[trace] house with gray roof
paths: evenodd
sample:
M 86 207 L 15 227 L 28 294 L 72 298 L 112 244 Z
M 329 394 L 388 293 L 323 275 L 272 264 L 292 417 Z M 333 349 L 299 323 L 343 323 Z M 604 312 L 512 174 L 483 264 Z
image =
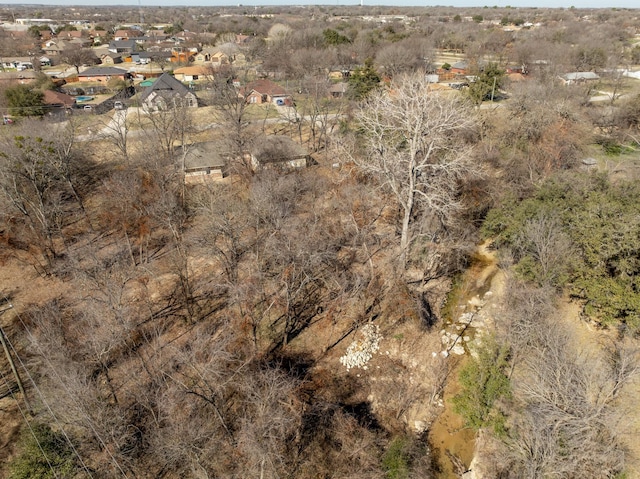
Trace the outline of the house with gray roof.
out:
M 99 82 L 104 83 L 109 81 L 114 78 L 125 80 L 129 79 L 131 75 L 128 71 L 121 68 L 106 66 L 90 67 L 82 71 L 78 75 L 78 81 L 95 82 Z
M 139 101 L 142 107 L 150 111 L 156 111 L 179 107 L 191 107 L 196 108 L 198 105 L 196 94 L 168 73 L 164 73 L 155 80 L 153 84 L 145 89 L 140 96 Z
M 560 77 L 565 85 L 577 83 L 582 83 L 590 81 L 596 81 L 600 79 L 599 75 L 593 72 L 572 72 L 564 74 Z
M 227 161 L 225 155 L 221 154 L 220 143 L 215 141 L 204 142 L 196 143 L 177 148 L 176 153 L 178 160 L 182 165 L 185 177 L 185 183 L 194 183 L 221 179 L 227 176 Z
M 259 170 L 267 168 L 294 169 L 307 167 L 314 162 L 308 152 L 299 144 L 287 136 L 281 135 L 265 135 L 254 140 L 248 154 L 253 170 Z
M 137 51 L 137 45 L 135 40 L 114 40 L 109 43 L 108 51 L 112 53 L 121 53 L 130 54 L 133 52 Z

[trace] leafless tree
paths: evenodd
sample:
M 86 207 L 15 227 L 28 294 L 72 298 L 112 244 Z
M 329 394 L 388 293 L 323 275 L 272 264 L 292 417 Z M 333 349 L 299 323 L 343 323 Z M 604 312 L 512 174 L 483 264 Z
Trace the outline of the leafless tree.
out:
M 381 48 L 376 54 L 376 63 L 387 76 L 393 77 L 399 74 L 425 70 L 429 69 L 432 55 L 429 42 L 426 40 L 410 38 L 399 42 L 391 43 Z
M 252 136 L 250 129 L 250 121 L 247 114 L 247 98 L 250 92 L 245 92 L 237 88 L 234 84 L 236 71 L 232 70 L 225 70 L 216 75 L 212 86 L 213 92 L 212 102 L 218 109 L 221 123 L 228 132 L 225 136 L 225 148 L 234 160 L 234 164 L 230 165 L 233 172 L 241 174 L 245 176 L 251 173 L 251 165 L 244 156 Z
M 45 258 L 45 270 L 50 272 L 55 258 L 61 253 L 60 242 L 64 219 L 64 204 L 62 196 L 65 192 L 61 184 L 60 168 L 56 163 L 56 158 L 49 152 L 49 144 L 40 137 L 10 135 L 2 138 L 3 151 L 0 157 L 0 191 L 8 208 L 5 213 L 21 219 L 26 227 L 23 232 Z
M 624 469 L 625 457 L 624 435 L 628 433 L 624 426 L 625 409 L 621 394 L 638 373 L 638 350 L 631 345 L 612 341 L 586 349 L 576 346 L 574 333 L 557 318 L 552 289 L 515 285 L 509 289 L 506 310 L 499 315 L 497 323 L 501 338 L 511 348 L 513 403 L 506 402 L 502 407 L 507 416 L 507 433 L 502 439 L 505 448 L 494 456 L 506 477 L 522 477 L 543 478 L 557 473 L 564 477 L 611 477 Z
M 118 160 L 122 159 L 126 165 L 129 161 L 129 138 L 132 125 L 132 121 L 129 119 L 127 110 L 116 110 L 111 118 L 103 127 L 99 132 L 98 137 L 103 140 L 114 146 L 118 156 Z
M 397 79 L 389 89 L 375 94 L 362 105 L 356 117 L 363 133 L 364 153 L 360 156 L 355 156 L 355 160 L 364 171 L 377 177 L 399 205 L 402 214 L 400 230 L 400 263 L 404 266 L 415 236 L 411 228 L 417 211 L 425 211 L 442 225 L 447 224 L 447 219 L 461 209 L 456 194 L 462 179 L 479 174 L 479 168 L 471 161 L 470 148 L 460 137 L 475 126 L 474 114 L 460 98 L 431 91 L 424 75 L 414 75 Z M 424 233 L 433 235 L 437 234 L 437 228 Z
M 80 66 L 87 65 L 92 65 L 97 62 L 97 58 L 95 54 L 91 49 L 80 46 L 70 46 L 64 49 L 60 57 L 62 61 L 74 67 L 78 74 Z
M 332 100 L 329 96 L 329 84 L 326 80 L 317 78 L 311 78 L 302 82 L 302 87 L 306 93 L 309 101 L 304 103 L 301 107 L 296 107 L 294 114 L 291 119 L 294 121 L 298 128 L 299 137 L 302 137 L 303 128 L 308 128 L 309 134 L 308 142 L 312 151 L 319 151 L 328 148 L 328 143 L 331 135 L 346 107 L 345 103 L 339 100 Z
M 193 119 L 193 112 L 192 108 L 185 104 L 179 99 L 176 98 L 174 104 L 166 105 L 166 107 L 157 111 L 145 111 L 148 119 L 148 124 L 143 123 L 143 129 L 147 136 L 146 141 L 151 144 L 159 146 L 160 157 L 154 156 L 153 158 L 145 157 L 147 161 L 150 160 L 158 166 L 164 166 L 172 164 L 176 161 L 175 154 L 176 142 L 183 146 L 190 143 L 190 136 L 195 133 Z
M 530 253 L 540 270 L 536 277 L 537 281 L 545 285 L 556 285 L 561 283 L 560 278 L 567 273 L 570 266 L 571 258 L 574 253 L 569 237 L 563 232 L 562 227 L 558 219 L 542 214 L 537 217 L 527 221 L 519 241 L 521 257 Z

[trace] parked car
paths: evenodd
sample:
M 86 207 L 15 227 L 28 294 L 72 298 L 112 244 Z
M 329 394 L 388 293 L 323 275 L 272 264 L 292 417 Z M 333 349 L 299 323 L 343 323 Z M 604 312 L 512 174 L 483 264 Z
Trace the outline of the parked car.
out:
M 91 112 L 93 109 L 91 105 L 84 105 L 83 108 L 84 111 L 87 112 Z
M 124 110 L 125 108 L 125 106 L 123 102 L 118 100 L 114 102 L 114 109 L 119 110 Z

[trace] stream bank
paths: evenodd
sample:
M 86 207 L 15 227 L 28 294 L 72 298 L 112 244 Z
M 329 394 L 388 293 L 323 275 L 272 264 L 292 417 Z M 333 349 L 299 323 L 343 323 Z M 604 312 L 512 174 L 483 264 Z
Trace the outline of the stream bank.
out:
M 430 428 L 428 437 L 439 471 L 437 478 L 442 479 L 459 479 L 461 473 L 468 469 L 473 459 L 475 447 L 475 431 L 464 427 L 462 418 L 453 411 L 450 399 L 459 392 L 458 373 L 459 369 L 466 361 L 473 346 L 481 341 L 483 332 L 493 323 L 492 313 L 503 293 L 504 287 L 504 273 L 499 269 L 495 253 L 489 249 L 492 241 L 488 240 L 478 246 L 473 256 L 470 268 L 465 271 L 450 297 L 452 302 L 444 319 L 441 331 L 442 348 L 441 355 L 448 357 L 452 364 L 446 386 L 443 393 L 443 409 Z

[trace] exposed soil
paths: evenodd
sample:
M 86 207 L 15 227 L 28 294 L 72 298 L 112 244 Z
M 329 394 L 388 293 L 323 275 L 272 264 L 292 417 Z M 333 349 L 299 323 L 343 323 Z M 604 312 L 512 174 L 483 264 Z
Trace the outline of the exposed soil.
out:
M 438 479 L 457 479 L 461 471 L 457 471 L 452 459 L 459 460 L 467 470 L 473 458 L 475 447 L 475 432 L 464 427 L 462 418 L 452 410 L 451 398 L 457 394 L 460 386 L 457 379 L 459 368 L 465 363 L 466 355 L 457 360 L 451 355 L 450 360 L 455 362 L 448 379 L 443 396 L 443 410 L 429 429 L 429 439 L 434 451 L 434 456 L 440 470 Z M 470 308 L 480 307 L 484 318 L 483 325 L 474 326 L 473 334 L 482 334 L 482 329 L 490 318 L 492 309 L 502 298 L 505 281 L 504 271 L 499 270 L 495 252 L 490 249 L 490 242 L 486 241 L 477 247 L 472 266 L 464 274 L 454 295 L 454 304 L 448 308 L 451 317 L 447 318 L 448 325 L 455 323 L 461 313 L 469 312 Z
M 441 479 L 455 479 L 459 477 L 451 458 L 453 456 L 462 462 L 464 466 L 468 468 L 474 456 L 475 444 L 475 431 L 464 427 L 462 418 L 452 410 L 451 398 L 457 394 L 460 388 L 457 378 L 458 368 L 465 363 L 464 358 L 455 367 L 444 391 L 443 399 L 444 408 L 429 430 L 429 439 L 436 462 L 440 470 L 437 477 Z

